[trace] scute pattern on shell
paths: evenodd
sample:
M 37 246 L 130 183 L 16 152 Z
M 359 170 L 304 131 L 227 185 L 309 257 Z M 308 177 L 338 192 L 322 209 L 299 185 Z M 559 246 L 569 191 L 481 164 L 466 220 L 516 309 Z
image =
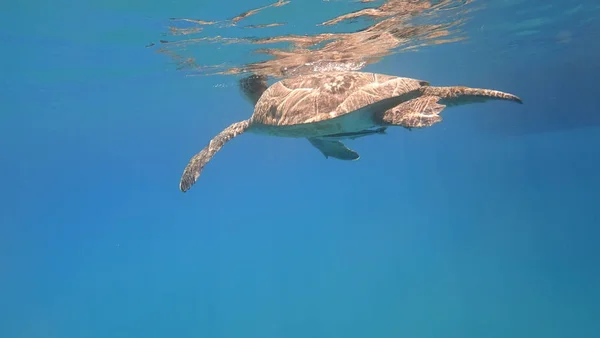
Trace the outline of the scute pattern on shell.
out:
M 415 79 L 363 72 L 327 72 L 300 76 L 279 81 L 268 88 L 260 98 L 255 107 L 252 123 L 281 126 L 311 123 L 334 118 L 354 111 L 381 100 L 403 94 L 427 85 L 427 82 Z

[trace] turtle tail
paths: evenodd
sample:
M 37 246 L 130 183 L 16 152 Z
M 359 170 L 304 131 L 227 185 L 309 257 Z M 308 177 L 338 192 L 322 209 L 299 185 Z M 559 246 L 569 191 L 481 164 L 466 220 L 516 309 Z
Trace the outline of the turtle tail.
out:
M 422 87 L 423 95 L 432 96 L 436 96 L 440 98 L 439 103 L 448 106 L 453 106 L 480 102 L 484 102 L 490 100 L 506 100 L 516 102 L 520 104 L 523 103 L 521 99 L 515 95 L 495 90 L 488 89 L 474 88 L 459 86 L 440 87 L 430 86 Z
M 184 171 L 181 177 L 179 188 L 183 192 L 189 190 L 199 177 L 204 167 L 221 148 L 230 140 L 246 131 L 250 126 L 250 120 L 244 120 L 232 124 L 214 137 L 205 148 L 191 158 Z

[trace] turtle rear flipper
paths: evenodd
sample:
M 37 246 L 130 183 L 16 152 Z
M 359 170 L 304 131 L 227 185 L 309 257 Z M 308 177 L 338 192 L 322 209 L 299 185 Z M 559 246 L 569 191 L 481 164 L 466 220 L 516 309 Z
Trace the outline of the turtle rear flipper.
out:
M 352 150 L 345 146 L 342 142 L 338 141 L 332 141 L 324 140 L 316 138 L 308 138 L 308 141 L 316 148 L 323 153 L 326 158 L 331 157 L 336 158 L 342 160 L 358 160 L 360 157 L 358 153 Z

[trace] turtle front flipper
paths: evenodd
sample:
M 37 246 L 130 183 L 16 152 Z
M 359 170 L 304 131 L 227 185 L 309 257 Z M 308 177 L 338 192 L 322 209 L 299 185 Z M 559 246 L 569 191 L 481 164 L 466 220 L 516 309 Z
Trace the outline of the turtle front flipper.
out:
M 424 86 L 421 90 L 423 96 L 408 100 L 375 116 L 378 123 L 382 125 L 389 125 L 402 126 L 408 129 L 428 127 L 443 120 L 439 114 L 447 107 L 488 101 L 489 100 L 504 100 L 522 103 L 521 99 L 517 96 L 499 91 L 487 89 L 473 88 L 459 86 L 449 87 L 442 87 Z
M 401 126 L 408 129 L 417 128 L 425 128 L 442 121 L 442 117 L 439 115 L 446 106 L 438 103 L 441 98 L 434 96 L 422 96 L 405 102 L 398 105 L 393 108 L 387 110 L 375 117 L 380 125 L 386 125 Z
M 503 92 L 496 90 L 477 88 L 473 88 L 462 86 L 434 87 L 436 86 L 424 86 L 422 90 L 424 96 L 436 96 L 440 98 L 440 103 L 449 107 L 454 106 L 481 102 L 485 102 L 489 100 L 503 100 L 512 101 L 521 104 L 524 102 L 517 96 L 512 94 Z
M 181 177 L 179 188 L 183 192 L 189 190 L 198 179 L 204 167 L 221 148 L 229 141 L 235 137 L 245 132 L 250 126 L 250 120 L 245 120 L 239 122 L 233 123 L 218 134 L 199 152 L 190 159 Z
M 316 138 L 308 138 L 308 141 L 316 148 L 323 153 L 326 158 L 333 157 L 342 160 L 358 160 L 360 157 L 358 153 L 352 150 L 345 146 L 342 142 L 338 141 L 329 141 Z

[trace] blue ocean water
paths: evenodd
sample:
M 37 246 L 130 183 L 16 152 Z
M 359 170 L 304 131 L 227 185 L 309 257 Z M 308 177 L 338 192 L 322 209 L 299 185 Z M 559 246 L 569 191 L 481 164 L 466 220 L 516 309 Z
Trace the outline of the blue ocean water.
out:
M 144 46 L 163 37 L 169 18 L 186 17 L 220 20 L 273 2 L 269 0 L 219 2 L 179 0 L 164 2 L 57 2 L 24 1 L 0 4 L 0 161 L 0 338 L 184 337 L 227 338 L 409 337 L 413 338 L 600 337 L 600 173 L 600 117 L 596 101 L 600 92 L 600 5 L 595 1 L 473 0 L 480 9 L 471 13 L 463 28 L 468 39 L 387 56 L 363 70 L 424 79 L 436 85 L 463 85 L 497 89 L 520 95 L 524 105 L 495 101 L 446 109 L 443 122 L 422 130 L 389 129 L 387 134 L 347 142 L 362 158 L 354 162 L 327 160 L 306 141 L 243 134 L 226 145 L 207 166 L 196 186 L 184 195 L 178 189 L 180 175 L 190 157 L 228 124 L 250 117 L 253 107 L 240 96 L 233 75 L 187 76 L 167 57 Z M 256 15 L 255 22 L 295 22 L 263 33 L 231 29 L 231 34 L 306 34 L 346 30 L 349 26 L 317 27 L 313 24 L 370 5 L 352 1 L 312 1 L 297 1 Z M 204 64 L 220 64 L 219 44 L 207 44 L 193 56 Z M 242 44 L 228 60 L 241 63 L 257 61 Z

